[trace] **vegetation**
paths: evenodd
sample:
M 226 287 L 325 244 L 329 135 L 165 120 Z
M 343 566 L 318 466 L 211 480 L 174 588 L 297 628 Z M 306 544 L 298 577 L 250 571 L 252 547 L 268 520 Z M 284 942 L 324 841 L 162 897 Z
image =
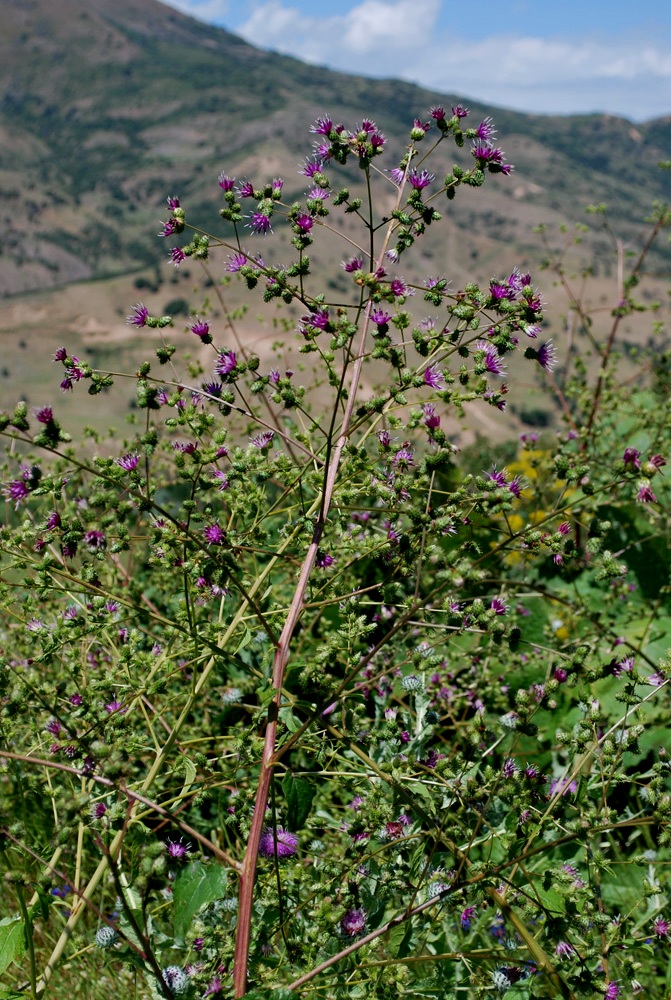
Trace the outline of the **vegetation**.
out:
M 102 393 L 131 380 L 137 399 L 125 440 L 86 433 L 73 441 L 52 405 L 18 405 L 0 417 L 8 448 L 3 479 L 7 518 L 0 532 L 0 762 L 0 850 L 5 886 L 0 924 L 1 998 L 86 995 L 106 997 L 123 989 L 138 997 L 467 997 L 665 997 L 669 987 L 670 764 L 668 751 L 669 493 L 664 471 L 671 444 L 668 356 L 643 350 L 621 377 L 618 337 L 631 312 L 656 307 L 639 298 L 644 262 L 671 217 L 666 204 L 655 205 L 644 242 L 628 249 L 613 235 L 615 290 L 605 326 L 588 309 L 554 236 L 546 233 L 547 273 L 566 287 L 572 321 L 561 344 L 544 337 L 542 292 L 514 263 L 487 282 L 451 287 L 441 268 L 409 281 L 404 268 L 454 197 L 512 180 L 491 121 L 440 105 L 413 122 L 400 159 L 372 120 L 346 128 L 325 115 L 316 120 L 299 199 L 275 175 L 252 180 L 220 174 L 222 237 L 190 225 L 190 209 L 171 196 L 163 229 L 175 265 L 207 263 L 218 275 L 211 292 L 226 320 L 216 324 L 205 310 L 190 317 L 186 333 L 137 302 L 127 320 L 147 345 L 147 357 L 132 374 L 93 368 L 63 347 L 56 352 L 64 391 Z M 561 414 L 561 430 L 534 430 L 497 450 L 481 438 L 460 455 L 445 420 L 477 403 L 505 422 L 508 368 L 540 373 Z M 292 314 L 270 370 L 240 340 L 226 297 L 229 278 Z M 342 249 L 330 271 L 312 266 L 320 240 Z M 210 368 L 184 358 L 193 343 L 212 349 Z M 375 390 L 363 378 L 368 359 L 385 370 Z

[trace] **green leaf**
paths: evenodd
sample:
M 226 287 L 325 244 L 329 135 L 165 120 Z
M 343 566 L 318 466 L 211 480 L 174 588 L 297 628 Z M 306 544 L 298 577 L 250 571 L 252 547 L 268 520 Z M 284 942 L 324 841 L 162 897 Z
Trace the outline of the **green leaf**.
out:
M 302 829 L 309 815 L 314 797 L 317 789 L 307 780 L 300 778 L 295 778 L 291 773 L 287 773 L 282 782 L 282 787 L 287 807 L 287 824 L 290 831 L 296 831 Z
M 12 963 L 24 953 L 26 946 L 25 930 L 23 921 L 17 918 L 4 918 L 0 923 L 0 975 L 4 972 Z
M 173 886 L 174 920 L 175 937 L 183 940 L 193 917 L 203 905 L 226 896 L 227 874 L 224 868 L 214 864 L 207 865 L 200 861 L 194 861 L 179 870 Z
M 184 797 L 194 782 L 195 781 L 197 772 L 195 764 L 188 758 L 183 758 L 184 763 L 185 779 L 180 795 L 180 797 Z
M 404 958 L 409 954 L 413 931 L 412 922 L 409 920 L 392 929 L 389 936 L 389 946 L 391 954 L 397 958 Z

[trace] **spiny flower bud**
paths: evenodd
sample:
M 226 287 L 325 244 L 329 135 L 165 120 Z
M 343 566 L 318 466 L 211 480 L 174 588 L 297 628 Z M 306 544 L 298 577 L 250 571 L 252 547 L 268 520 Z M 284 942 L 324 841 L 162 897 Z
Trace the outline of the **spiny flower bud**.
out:
M 96 946 L 102 949 L 107 949 L 113 947 L 119 939 L 117 931 L 112 927 L 108 925 L 103 925 L 96 931 L 95 940 Z

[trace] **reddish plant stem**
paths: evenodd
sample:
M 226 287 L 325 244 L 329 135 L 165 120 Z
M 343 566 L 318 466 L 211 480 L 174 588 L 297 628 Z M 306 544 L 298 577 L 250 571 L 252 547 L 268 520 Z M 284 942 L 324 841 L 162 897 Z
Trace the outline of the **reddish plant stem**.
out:
M 372 305 L 369 301 L 365 314 L 361 338 L 355 362 L 341 433 L 330 460 L 326 475 L 321 509 L 301 571 L 283 629 L 277 644 L 273 663 L 272 684 L 276 693 L 269 707 L 259 779 L 252 822 L 247 847 L 240 874 L 240 890 L 234 966 L 234 988 L 236 997 L 243 997 L 246 992 L 247 970 L 250 942 L 254 882 L 259 845 L 264 825 L 273 769 L 278 717 L 284 673 L 289 657 L 291 637 L 303 609 L 307 587 L 329 510 L 342 453 L 346 443 L 362 367 L 370 313 Z
M 348 440 L 360 381 L 373 302 L 370 297 L 365 308 L 360 339 L 356 353 L 339 438 L 326 464 L 321 506 L 283 629 L 276 646 L 271 680 L 275 695 L 269 707 L 254 810 L 245 856 L 240 869 L 240 889 L 233 972 L 234 996 L 241 999 L 247 991 L 247 971 L 250 946 L 254 883 L 259 845 L 265 822 L 273 770 L 278 718 L 284 674 L 289 657 L 291 638 L 305 605 L 305 595 L 319 544 L 328 515 L 343 451 Z M 393 221 L 387 228 L 375 268 L 383 261 L 395 225 Z M 409 155 L 403 180 L 397 195 L 396 208 L 401 204 L 411 159 Z

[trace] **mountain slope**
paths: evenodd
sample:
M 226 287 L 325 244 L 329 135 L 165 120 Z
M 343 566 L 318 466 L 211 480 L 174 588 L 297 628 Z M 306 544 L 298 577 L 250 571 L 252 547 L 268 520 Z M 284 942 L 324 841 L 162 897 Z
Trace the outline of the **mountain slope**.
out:
M 254 48 L 224 30 L 207 26 L 151 0 L 4 0 L 0 10 L 0 186 L 4 234 L 0 259 L 0 290 L 5 295 L 128 270 L 152 264 L 157 258 L 156 234 L 168 194 L 177 193 L 189 203 L 190 218 L 209 224 L 218 206 L 217 175 L 221 169 L 258 172 L 258 180 L 283 172 L 289 192 L 303 190 L 295 169 L 306 148 L 308 122 L 324 110 L 349 123 L 371 114 L 400 150 L 413 116 L 424 115 L 432 104 L 456 102 L 458 97 L 433 94 L 405 83 L 347 76 Z M 671 197 L 670 177 L 656 170 L 657 161 L 671 158 L 671 118 L 636 126 L 610 116 L 543 117 L 498 110 L 495 115 L 503 147 L 517 170 L 511 179 L 497 178 L 480 197 L 458 199 L 452 214 L 470 256 L 495 257 L 497 247 L 515 245 L 527 253 L 531 227 L 539 222 L 581 219 L 581 207 L 591 201 L 607 201 L 633 231 L 654 198 Z M 474 116 L 484 117 L 491 109 L 472 104 Z

